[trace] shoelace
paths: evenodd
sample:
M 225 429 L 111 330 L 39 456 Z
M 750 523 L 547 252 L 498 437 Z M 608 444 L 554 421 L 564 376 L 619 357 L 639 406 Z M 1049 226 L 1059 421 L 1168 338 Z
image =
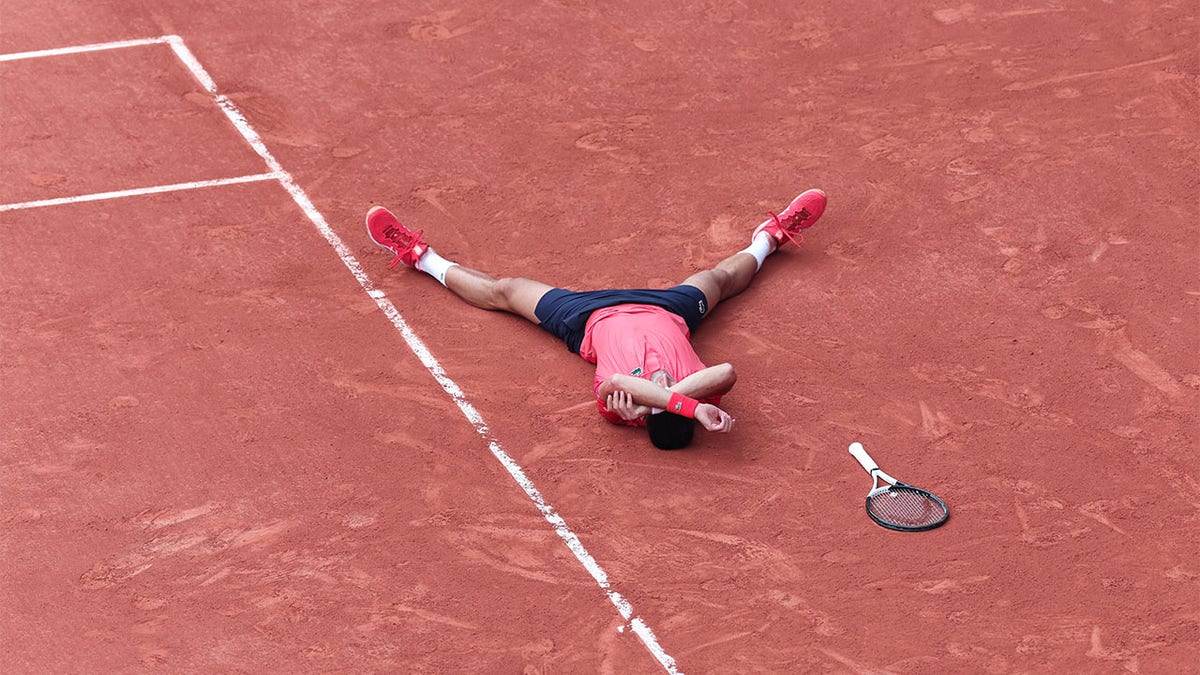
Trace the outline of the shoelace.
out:
M 399 233 L 398 235 L 393 235 L 389 233 L 388 237 L 395 247 L 393 249 L 397 254 L 389 266 L 389 269 L 393 268 L 402 261 L 403 256 L 410 252 L 421 240 L 423 234 L 423 230 L 417 230 L 405 234 L 403 230 L 396 228 Z
M 798 246 L 803 242 L 804 238 L 800 231 L 799 225 L 797 221 L 811 214 L 804 208 L 791 214 L 786 220 L 782 220 L 772 211 L 767 212 L 771 217 L 774 223 L 779 229 L 781 233 L 796 245 Z M 795 232 L 791 231 L 794 226 Z

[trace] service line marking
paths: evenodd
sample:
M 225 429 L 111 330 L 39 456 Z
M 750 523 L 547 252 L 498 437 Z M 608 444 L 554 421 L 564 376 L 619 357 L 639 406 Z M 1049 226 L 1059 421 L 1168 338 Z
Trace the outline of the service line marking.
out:
M 487 444 L 490 451 L 504 467 L 602 590 L 626 622 L 620 630 L 627 628 L 634 632 L 663 668 L 673 675 L 679 674 L 675 660 L 661 648 L 654 633 L 640 616 L 635 616 L 632 606 L 611 584 L 606 574 L 565 521 L 547 501 L 515 460 L 505 452 L 482 416 L 468 400 L 459 385 L 446 374 L 445 370 L 407 323 L 383 290 L 377 288 L 352 253 L 313 204 L 306 193 L 282 167 L 234 103 L 219 92 L 214 81 L 178 35 L 169 35 L 156 38 L 115 42 L 4 55 L 0 55 L 0 61 L 60 55 L 154 44 L 168 43 L 175 54 L 208 93 L 253 150 L 264 160 L 270 172 L 249 178 L 258 180 L 275 179 L 281 184 L 326 240 L 363 288 L 399 332 L 410 348 Z
M 43 200 L 5 204 L 0 204 L 0 212 L 13 210 L 43 207 L 144 195 L 229 185 L 261 181 L 278 180 L 279 176 L 273 173 L 266 173 L 244 176 L 138 188 Z

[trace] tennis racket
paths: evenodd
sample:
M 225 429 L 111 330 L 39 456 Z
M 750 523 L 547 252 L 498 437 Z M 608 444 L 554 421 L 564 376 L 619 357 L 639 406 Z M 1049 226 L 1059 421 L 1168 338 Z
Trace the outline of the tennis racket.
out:
M 948 520 L 949 512 L 944 502 L 935 495 L 925 490 L 900 482 L 881 470 L 859 441 L 849 445 L 849 452 L 873 478 L 873 486 L 866 498 L 866 511 L 871 518 L 882 527 L 900 531 L 923 531 L 938 527 Z M 887 483 L 881 487 L 880 479 Z

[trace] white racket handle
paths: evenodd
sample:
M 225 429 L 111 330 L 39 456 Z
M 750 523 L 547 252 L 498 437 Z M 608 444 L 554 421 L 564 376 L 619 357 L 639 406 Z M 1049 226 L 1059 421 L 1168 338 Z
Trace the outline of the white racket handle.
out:
M 878 465 L 870 456 L 860 442 L 854 442 L 849 447 L 849 452 L 860 464 L 869 475 L 879 469 Z
M 868 474 L 875 478 L 881 478 L 888 483 L 895 485 L 898 481 L 880 469 L 877 464 L 867 452 L 860 442 L 854 442 L 849 447 L 849 452 L 860 464 Z

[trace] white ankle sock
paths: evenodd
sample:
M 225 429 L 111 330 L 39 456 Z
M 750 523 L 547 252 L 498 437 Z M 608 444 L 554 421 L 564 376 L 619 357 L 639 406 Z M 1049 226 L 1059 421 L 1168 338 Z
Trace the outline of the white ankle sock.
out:
M 757 261 L 757 269 L 760 269 L 766 257 L 777 249 L 777 244 L 773 237 L 772 237 L 765 232 L 761 232 L 753 238 L 752 245 L 740 252 L 752 255 Z
M 428 248 L 418 260 L 415 267 L 419 270 L 425 272 L 433 277 L 444 286 L 447 284 L 445 280 L 448 269 L 458 264 L 444 259 L 431 248 Z

